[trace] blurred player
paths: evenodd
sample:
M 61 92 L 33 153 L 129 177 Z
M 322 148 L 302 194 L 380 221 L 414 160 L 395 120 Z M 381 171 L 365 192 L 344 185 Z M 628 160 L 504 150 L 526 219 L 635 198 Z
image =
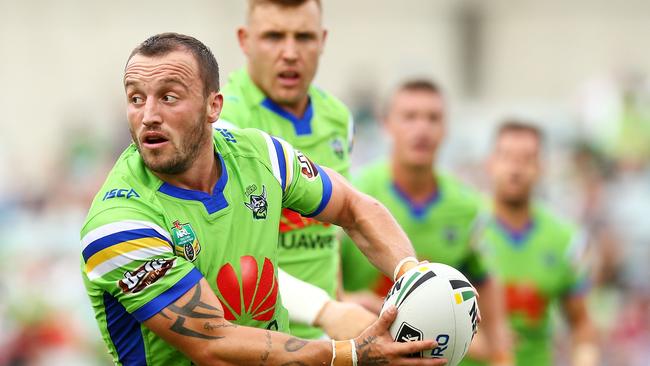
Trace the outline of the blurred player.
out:
M 248 0 L 247 24 L 238 30 L 239 43 L 247 59 L 246 67 L 231 74 L 224 90 L 224 108 L 217 126 L 254 127 L 281 138 L 306 154 L 316 162 L 347 177 L 349 166 L 349 153 L 352 136 L 352 123 L 349 111 L 338 99 L 311 84 L 315 76 L 327 33 L 322 25 L 320 0 Z M 354 303 L 345 304 L 331 300 L 336 296 L 339 261 L 339 245 L 334 226 L 304 216 L 286 208 L 281 219 L 279 245 L 281 270 L 315 286 L 307 286 L 280 273 L 281 291 L 292 320 L 291 333 L 299 337 L 316 339 L 323 336 L 323 331 L 314 325 L 320 326 L 333 338 L 348 338 L 357 335 L 377 318 Z
M 534 126 L 512 120 L 502 125 L 498 131 L 489 163 L 489 171 L 493 188 L 493 216 L 488 222 L 484 235 L 485 254 L 488 265 L 504 283 L 510 323 L 515 333 L 516 364 L 530 366 L 553 365 L 551 320 L 550 313 L 552 303 L 558 299 L 570 326 L 572 339 L 563 342 L 572 344 L 573 356 L 573 365 L 587 366 L 597 364 L 597 354 L 595 343 L 595 331 L 590 321 L 585 302 L 586 278 L 584 271 L 579 271 L 585 242 L 574 226 L 562 220 L 531 197 L 541 174 L 542 133 Z
M 382 205 L 352 189 L 339 174 L 314 164 L 292 146 L 255 129 L 213 131 L 211 123 L 218 118 L 222 104 L 217 63 L 209 49 L 195 38 L 167 32 L 147 39 L 132 52 L 125 68 L 124 80 L 129 126 L 134 143 L 123 152 L 94 201 L 82 230 L 82 275 L 104 340 L 117 365 L 325 365 L 352 365 L 356 354 L 359 366 L 409 362 L 402 355 L 433 347 L 436 342 L 394 343 L 386 330 L 396 315 L 394 308 L 354 341 L 306 341 L 271 330 L 288 331 L 288 318 L 278 293 L 277 266 L 278 227 L 283 206 L 343 226 L 383 272 L 400 274 L 417 264 L 408 259 L 414 255 L 407 238 Z M 441 365 L 439 360 L 416 360 L 415 364 Z
M 438 86 L 427 80 L 416 79 L 401 84 L 392 95 L 386 106 L 384 126 L 392 141 L 392 148 L 389 160 L 376 163 L 362 171 L 355 181 L 356 187 L 379 200 L 389 209 L 410 238 L 419 257 L 431 261 L 444 263 L 460 269 L 476 286 L 480 296 L 480 304 L 483 317 L 482 332 L 487 334 L 491 345 L 489 357 L 493 358 L 495 363 L 508 362 L 509 355 L 504 333 L 506 329 L 503 311 L 502 295 L 497 284 L 489 278 L 485 267 L 474 245 L 478 231 L 480 200 L 477 194 L 448 174 L 435 170 L 436 155 L 445 134 L 445 108 L 443 96 Z M 350 296 L 376 312 L 381 305 L 380 296 L 384 296 L 393 282 L 376 270 L 354 246 L 353 242 L 346 240 L 343 245 L 343 279 L 346 290 L 358 292 Z M 371 289 L 374 295 L 363 290 Z

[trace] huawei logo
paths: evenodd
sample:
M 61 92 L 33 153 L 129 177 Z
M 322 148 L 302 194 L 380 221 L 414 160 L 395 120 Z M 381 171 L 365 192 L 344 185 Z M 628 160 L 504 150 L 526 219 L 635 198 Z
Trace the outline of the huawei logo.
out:
M 297 212 L 287 208 L 283 208 L 280 223 L 279 229 L 280 233 L 284 233 L 295 230 L 301 229 L 309 226 L 316 225 L 321 225 L 325 227 L 328 227 L 332 224 L 328 223 L 321 222 L 315 219 L 302 216 Z
M 233 266 L 229 263 L 223 266 L 218 273 L 216 281 L 221 297 L 219 297 L 223 307 L 226 320 L 246 321 L 247 320 L 270 321 L 274 315 L 278 291 L 278 285 L 273 264 L 268 258 L 264 258 L 264 262 L 260 273 L 257 261 L 254 256 L 241 256 L 240 261 L 240 269 L 241 283 Z

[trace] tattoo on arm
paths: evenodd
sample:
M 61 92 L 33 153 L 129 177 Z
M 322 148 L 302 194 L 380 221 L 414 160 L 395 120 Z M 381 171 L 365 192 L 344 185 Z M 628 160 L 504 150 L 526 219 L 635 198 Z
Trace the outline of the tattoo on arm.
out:
M 202 339 L 220 339 L 224 337 L 220 336 L 215 336 L 203 333 L 198 330 L 187 328 L 184 324 L 188 318 L 195 319 L 223 319 L 223 312 L 217 308 L 201 301 L 201 288 L 199 283 L 194 288 L 194 292 L 188 303 L 182 306 L 171 304 L 165 309 L 172 313 L 171 317 L 163 310 L 160 314 L 164 317 L 171 320 L 175 315 L 175 320 L 173 324 L 169 329 L 179 334 L 190 337 Z M 229 326 L 231 324 L 217 324 L 205 322 L 203 328 L 204 330 L 211 331 L 220 328 Z
M 385 365 L 389 364 L 389 360 L 381 355 L 371 355 L 372 349 L 371 345 L 376 343 L 376 336 L 369 336 L 363 340 L 363 342 L 357 345 L 358 365 L 368 365 L 372 366 L 377 365 Z
M 289 352 L 294 352 L 298 351 L 304 347 L 308 342 L 308 341 L 293 337 L 289 339 L 288 339 L 284 346 L 286 351 Z
M 261 366 L 265 365 L 270 355 L 270 353 L 272 349 L 272 339 L 271 332 L 267 330 L 265 333 L 266 343 L 266 348 L 265 352 L 261 355 L 260 360 L 261 358 L 260 366 Z

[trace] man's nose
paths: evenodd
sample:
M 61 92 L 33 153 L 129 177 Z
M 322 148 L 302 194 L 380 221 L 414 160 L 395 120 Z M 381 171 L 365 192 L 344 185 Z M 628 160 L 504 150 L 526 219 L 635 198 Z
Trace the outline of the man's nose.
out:
M 142 123 L 146 126 L 150 126 L 154 124 L 158 124 L 162 123 L 162 119 L 160 115 L 159 104 L 156 98 L 147 98 L 145 103 L 143 116 Z
M 283 44 L 282 51 L 282 57 L 285 61 L 294 62 L 298 59 L 298 53 L 296 40 L 292 37 L 287 37 Z

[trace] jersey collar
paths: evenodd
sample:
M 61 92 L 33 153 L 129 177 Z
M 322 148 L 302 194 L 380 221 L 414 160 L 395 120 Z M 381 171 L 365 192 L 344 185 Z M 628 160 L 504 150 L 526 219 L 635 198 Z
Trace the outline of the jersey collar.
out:
M 409 210 L 410 214 L 414 217 L 419 220 L 423 219 L 430 209 L 434 206 L 440 201 L 441 195 L 440 184 L 436 189 L 424 202 L 414 202 L 409 195 L 396 185 L 394 181 L 390 184 L 393 191 L 402 202 L 406 205 Z
M 284 109 L 279 105 L 267 97 L 260 104 L 267 109 L 292 123 L 295 133 L 299 136 L 312 134 L 311 122 L 313 117 L 313 106 L 311 100 L 311 96 L 308 96 L 308 105 L 302 118 L 299 118 Z
M 522 247 L 527 241 L 530 237 L 535 228 L 535 221 L 532 217 L 530 220 L 522 229 L 516 229 L 510 226 L 498 217 L 495 217 L 495 221 L 497 226 L 500 230 L 507 238 L 509 243 L 516 247 Z
M 205 192 L 181 188 L 165 182 L 160 186 L 159 191 L 169 196 L 180 199 L 198 201 L 203 204 L 209 215 L 227 207 L 228 203 L 224 195 L 224 189 L 228 181 L 228 174 L 224 160 L 221 154 L 217 154 L 221 165 L 221 176 L 215 184 L 211 195 Z
M 241 89 L 247 94 L 246 98 L 254 103 L 262 106 L 270 111 L 292 123 L 295 133 L 299 136 L 308 135 L 312 133 L 311 123 L 314 115 L 312 99 L 312 86 L 309 87 L 308 96 L 308 105 L 302 118 L 297 117 L 284 109 L 265 95 L 263 91 L 257 87 L 244 67 L 231 75 L 231 80 L 239 79 L 241 83 L 246 86 Z

